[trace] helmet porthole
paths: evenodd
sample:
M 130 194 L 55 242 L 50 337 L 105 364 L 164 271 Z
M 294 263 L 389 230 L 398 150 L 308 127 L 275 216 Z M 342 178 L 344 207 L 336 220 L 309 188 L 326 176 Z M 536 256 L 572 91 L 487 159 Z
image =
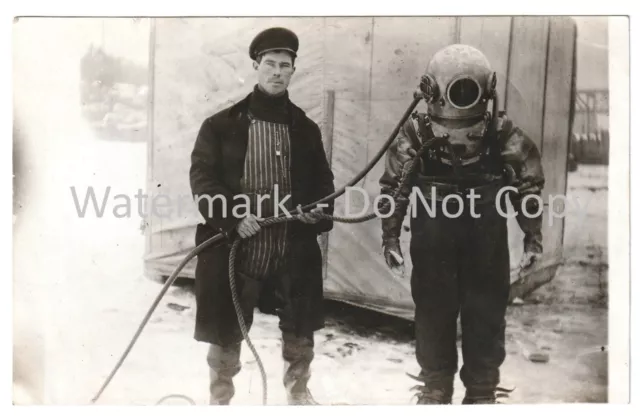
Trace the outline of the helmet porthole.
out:
M 462 77 L 452 81 L 447 92 L 448 100 L 456 109 L 468 109 L 475 105 L 481 99 L 481 89 L 478 83 L 474 80 L 468 77 Z

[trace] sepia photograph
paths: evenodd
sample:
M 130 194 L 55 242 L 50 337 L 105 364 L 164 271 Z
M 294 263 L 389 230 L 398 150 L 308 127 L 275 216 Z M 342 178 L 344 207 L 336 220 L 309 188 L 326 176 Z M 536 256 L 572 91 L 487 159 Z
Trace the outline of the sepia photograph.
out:
M 609 306 L 629 302 L 629 293 L 613 293 L 613 286 L 628 288 L 628 194 L 611 194 L 610 183 L 628 184 L 628 139 L 613 125 L 627 122 L 628 107 L 615 107 L 612 81 L 629 88 L 628 49 L 611 49 L 615 38 L 629 39 L 629 17 L 583 16 L 577 15 L 213 17 L 15 17 L 12 24 L 13 154 L 13 405 L 456 405 L 628 403 L 629 333 L 611 327 L 629 320 Z M 612 221 L 627 231 L 612 238 Z

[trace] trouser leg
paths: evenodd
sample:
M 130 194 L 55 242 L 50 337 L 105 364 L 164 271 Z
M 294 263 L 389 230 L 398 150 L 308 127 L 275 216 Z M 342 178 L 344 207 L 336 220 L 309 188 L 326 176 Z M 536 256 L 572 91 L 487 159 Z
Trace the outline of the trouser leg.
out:
M 229 403 L 235 392 L 232 378 L 237 375 L 241 368 L 240 358 L 241 344 L 243 339 L 238 320 L 237 313 L 233 307 L 233 303 L 229 299 L 229 303 L 225 311 L 224 319 L 220 317 L 221 321 L 227 320 L 223 327 L 227 330 L 219 336 L 223 341 L 217 344 L 211 342 L 207 357 L 210 374 L 210 404 L 216 404 L 225 405 Z M 257 303 L 260 286 L 258 281 L 246 277 L 241 273 L 237 273 L 238 300 L 247 333 L 251 328 L 253 321 L 253 309 Z
M 233 381 L 233 377 L 238 374 L 241 368 L 240 356 L 241 348 L 241 343 L 222 346 L 211 344 L 208 352 L 207 359 L 210 375 L 210 405 L 228 405 L 235 392 Z
M 283 381 L 287 394 L 288 403 L 294 405 L 301 405 L 316 404 L 308 389 L 308 382 L 311 376 L 310 367 L 314 357 L 314 343 L 313 334 L 305 336 L 297 336 L 291 332 L 282 332 L 282 355 L 284 362 L 284 368 Z
M 412 234 L 411 253 L 413 265 L 411 280 L 412 297 L 415 305 L 416 358 L 421 369 L 420 378 L 425 384 L 420 389 L 418 404 L 437 403 L 450 403 L 453 393 L 453 384 L 458 365 L 457 348 L 456 344 L 458 307 L 458 269 L 457 248 L 455 228 L 457 227 L 456 220 L 438 216 L 432 218 L 424 217 L 412 220 Z
M 468 241 L 466 266 L 462 279 L 461 314 L 463 365 L 460 375 L 466 389 L 465 403 L 492 403 L 495 399 L 495 392 L 500 380 L 499 369 L 505 358 L 505 333 L 506 323 L 505 319 L 510 287 L 510 263 L 506 220 L 498 215 L 494 207 L 487 207 L 474 222 Z

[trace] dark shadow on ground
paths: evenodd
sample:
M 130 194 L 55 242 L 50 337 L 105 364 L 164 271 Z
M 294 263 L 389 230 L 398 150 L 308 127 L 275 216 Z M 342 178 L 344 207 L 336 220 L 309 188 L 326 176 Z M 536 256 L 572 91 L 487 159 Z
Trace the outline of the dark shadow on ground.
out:
M 375 337 L 380 340 L 388 340 L 402 343 L 414 341 L 414 322 L 371 310 L 332 300 L 325 300 L 324 304 L 325 318 L 325 326 L 340 332 L 365 337 Z M 186 292 L 192 297 L 194 294 L 194 280 L 189 278 L 178 278 L 172 286 Z M 161 283 L 165 283 L 168 276 L 163 276 Z
M 324 304 L 326 317 L 325 322 L 327 328 L 333 328 L 341 332 L 366 337 L 376 336 L 378 339 L 391 340 L 398 342 L 412 342 L 414 339 L 414 323 L 411 321 L 388 315 L 336 301 L 326 300 Z

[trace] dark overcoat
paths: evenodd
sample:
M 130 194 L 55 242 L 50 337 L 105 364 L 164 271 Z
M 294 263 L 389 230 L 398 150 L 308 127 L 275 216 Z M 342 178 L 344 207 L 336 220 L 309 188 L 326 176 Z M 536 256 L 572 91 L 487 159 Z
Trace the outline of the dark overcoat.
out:
M 198 208 L 205 221 L 196 227 L 196 245 L 221 232 L 229 236 L 225 243 L 207 249 L 198 255 L 195 288 L 197 306 L 195 340 L 219 344 L 237 342 L 239 335 L 229 287 L 229 255 L 231 243 L 236 236 L 235 227 L 242 220 L 231 215 L 235 203 L 242 203 L 242 199 L 234 200 L 234 196 L 242 193 L 241 183 L 247 146 L 250 120 L 248 114 L 250 94 L 244 99 L 208 118 L 202 124 L 191 155 L 190 183 L 193 196 L 225 197 L 226 210 L 222 198 L 215 198 L 212 203 L 206 198 L 199 198 Z M 280 326 L 284 330 L 306 333 L 322 328 L 324 324 L 322 308 L 323 292 L 322 259 L 317 236 L 332 229 L 333 221 L 322 220 L 315 224 L 306 224 L 298 221 L 290 222 L 289 232 L 288 277 L 277 282 L 267 282 L 261 286 L 259 305 L 263 311 L 280 315 Z M 334 192 L 333 176 L 324 151 L 320 130 L 317 124 L 307 117 L 303 110 L 287 100 L 289 119 L 291 170 L 291 201 L 293 206 L 310 204 Z M 242 294 L 245 289 L 243 279 L 236 278 L 238 291 Z M 334 208 L 331 202 L 324 212 L 332 215 Z M 249 324 L 253 315 L 246 311 Z

